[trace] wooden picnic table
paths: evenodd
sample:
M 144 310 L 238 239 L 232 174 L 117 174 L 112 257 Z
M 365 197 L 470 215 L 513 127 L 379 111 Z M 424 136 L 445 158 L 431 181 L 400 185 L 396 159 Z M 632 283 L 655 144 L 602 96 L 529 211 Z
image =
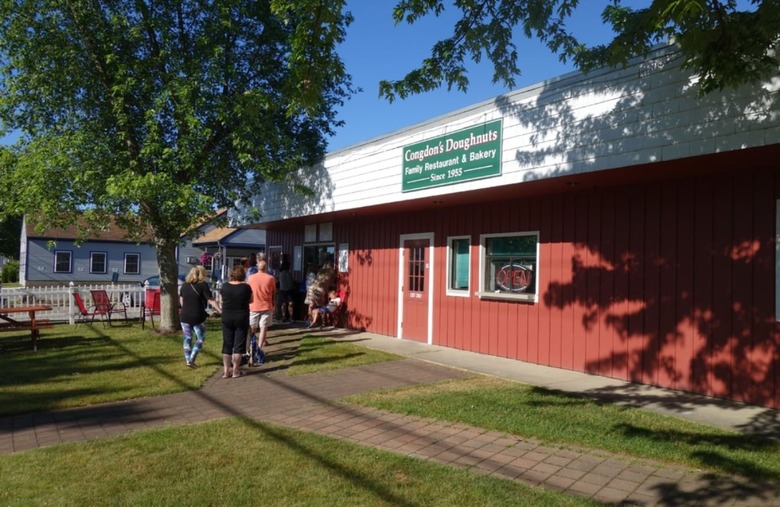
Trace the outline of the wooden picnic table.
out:
M 52 310 L 52 307 L 44 305 L 36 305 L 32 306 L 21 306 L 4 308 L 0 308 L 0 320 L 5 321 L 0 323 L 0 331 L 30 330 L 33 350 L 37 351 L 37 339 L 41 329 L 51 328 L 53 326 L 48 323 L 48 319 L 42 320 L 36 318 L 36 312 L 47 311 Z M 28 313 L 29 321 L 23 321 L 12 318 L 8 314 L 18 314 L 21 313 Z

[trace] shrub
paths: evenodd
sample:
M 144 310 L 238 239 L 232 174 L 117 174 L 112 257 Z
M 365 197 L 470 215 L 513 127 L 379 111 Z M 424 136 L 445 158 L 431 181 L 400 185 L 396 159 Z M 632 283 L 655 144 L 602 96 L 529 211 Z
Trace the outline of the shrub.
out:
M 3 283 L 15 283 L 19 281 L 19 260 L 10 260 L 2 267 L 2 271 L 0 273 L 0 281 Z

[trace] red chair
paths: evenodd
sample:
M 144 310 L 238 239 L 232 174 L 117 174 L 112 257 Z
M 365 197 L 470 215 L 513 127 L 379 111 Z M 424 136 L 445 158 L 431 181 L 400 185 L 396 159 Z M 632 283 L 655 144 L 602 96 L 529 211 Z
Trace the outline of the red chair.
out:
M 321 314 L 321 327 L 326 325 L 333 326 L 339 325 L 343 328 L 346 322 L 346 306 L 348 291 L 346 290 L 339 290 L 338 295 L 340 301 L 337 307 L 329 314 Z
M 333 318 L 334 322 L 334 326 L 346 327 L 347 324 L 348 310 L 347 300 L 349 295 L 349 290 L 342 290 L 338 292 L 341 300 L 339 305 L 334 313 Z
M 94 320 L 95 311 L 94 313 L 94 306 L 91 311 L 87 308 L 85 303 L 82 297 L 78 292 L 74 292 L 73 296 L 78 308 L 79 312 L 76 322 L 77 326 L 80 323 L 85 323 L 89 320 L 90 322 Z
M 145 326 L 145 323 L 147 316 L 151 321 L 152 328 L 154 329 L 154 322 L 153 315 L 160 315 L 160 289 L 147 289 L 145 291 L 145 295 L 144 302 L 141 309 L 141 318 L 142 330 Z
M 110 327 L 111 324 L 111 318 L 113 313 L 123 313 L 126 321 L 127 319 L 127 310 L 125 305 L 121 302 L 112 303 L 106 291 L 104 290 L 90 290 L 94 304 L 94 310 L 92 314 L 92 321 L 96 315 L 100 315 L 105 325 L 106 321 Z

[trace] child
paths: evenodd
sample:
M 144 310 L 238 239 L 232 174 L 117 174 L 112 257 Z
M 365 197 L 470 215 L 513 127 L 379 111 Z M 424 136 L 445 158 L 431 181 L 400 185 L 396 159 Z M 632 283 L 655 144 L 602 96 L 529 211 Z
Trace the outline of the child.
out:
M 320 319 L 320 315 L 325 314 L 332 314 L 338 307 L 341 302 L 341 300 L 334 289 L 331 289 L 328 294 L 329 299 L 327 305 L 320 307 L 313 313 L 312 322 L 308 327 L 311 328 L 315 327 Z

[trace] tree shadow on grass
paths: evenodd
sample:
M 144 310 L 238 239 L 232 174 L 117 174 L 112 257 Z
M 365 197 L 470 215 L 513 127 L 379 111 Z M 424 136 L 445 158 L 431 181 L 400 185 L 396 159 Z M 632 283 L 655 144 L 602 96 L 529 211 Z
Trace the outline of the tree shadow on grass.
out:
M 38 338 L 37 343 L 38 352 L 55 349 L 59 350 L 81 346 L 93 343 L 101 338 L 86 337 L 79 335 L 73 335 L 71 336 L 57 337 L 56 341 Z M 5 354 L 26 353 L 24 352 L 36 353 L 32 349 L 31 339 L 28 332 L 22 332 L 25 334 L 14 335 L 0 339 L 0 353 Z M 104 342 L 110 340 L 105 337 Z
M 758 435 L 745 435 L 738 433 L 728 433 L 714 434 L 710 431 L 698 432 L 694 429 L 670 428 L 646 428 L 633 423 L 617 421 L 606 426 L 603 431 L 613 434 L 618 438 L 657 445 L 689 446 L 691 450 L 689 457 L 703 466 L 743 477 L 767 480 L 780 481 L 780 474 L 776 468 L 764 467 L 732 456 L 728 456 L 710 449 L 719 449 L 740 450 L 746 452 L 765 452 L 768 447 L 778 447 L 777 442 L 770 437 Z M 575 411 L 589 405 L 615 405 L 614 400 L 533 387 L 532 391 L 543 398 L 528 402 L 527 407 L 542 409 L 553 406 L 557 409 Z M 628 410 L 638 410 L 638 408 L 622 404 Z
M 626 423 L 622 423 L 613 427 L 627 438 L 640 439 L 650 442 L 667 443 L 680 445 L 684 444 L 696 447 L 715 447 L 752 452 L 758 452 L 773 444 L 766 439 L 758 437 L 748 437 L 741 435 L 712 435 L 680 430 L 651 430 Z M 689 456 L 703 465 L 743 477 L 780 481 L 780 474 L 768 468 L 759 466 L 749 462 L 724 455 L 718 452 L 703 450 L 694 450 Z

